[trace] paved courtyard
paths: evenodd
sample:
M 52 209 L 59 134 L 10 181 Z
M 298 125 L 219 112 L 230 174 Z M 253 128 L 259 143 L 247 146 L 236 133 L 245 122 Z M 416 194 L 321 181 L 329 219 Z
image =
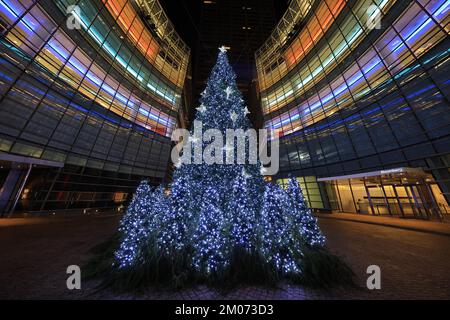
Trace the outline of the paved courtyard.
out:
M 88 299 L 391 299 L 395 298 L 408 299 L 418 298 L 431 299 L 450 299 L 450 237 L 446 236 L 371 224 L 325 218 L 320 219 L 320 225 L 327 238 L 327 246 L 334 253 L 342 257 L 354 269 L 360 289 L 339 289 L 325 292 L 284 284 L 277 290 L 255 287 L 246 287 L 235 290 L 224 296 L 205 287 L 201 287 L 175 292 L 150 291 L 141 296 L 117 295 L 107 291 L 96 292 L 94 282 L 82 283 L 82 289 L 71 291 L 66 288 L 66 267 L 71 264 L 82 265 L 87 259 L 89 249 L 114 233 L 118 223 L 118 216 L 98 216 L 64 218 L 43 218 L 0 220 L 0 299 L 77 299 L 81 298 Z M 371 292 L 365 288 L 367 266 L 374 264 L 380 266 L 382 274 L 381 290 Z

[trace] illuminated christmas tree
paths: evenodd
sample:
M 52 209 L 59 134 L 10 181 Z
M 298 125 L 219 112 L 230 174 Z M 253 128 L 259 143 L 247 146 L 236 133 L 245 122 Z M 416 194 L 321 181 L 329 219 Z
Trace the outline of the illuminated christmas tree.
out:
M 264 185 L 260 162 L 250 163 L 249 158 L 256 155 L 250 154 L 249 141 L 245 145 L 245 160 L 243 164 L 226 164 L 227 154 L 236 160 L 238 153 L 236 148 L 224 146 L 225 140 L 214 149 L 214 141 L 204 141 L 201 136 L 209 129 L 214 129 L 225 137 L 227 129 L 241 129 L 245 131 L 251 127 L 247 116 L 248 110 L 244 105 L 242 96 L 237 87 L 234 72 L 229 64 L 225 51 L 221 49 L 217 62 L 212 71 L 205 90 L 202 94 L 193 127 L 190 132 L 189 147 L 184 147 L 183 152 L 193 151 L 187 155 L 183 153 L 182 158 L 191 160 L 190 164 L 183 163 L 177 164 L 171 189 L 172 209 L 168 216 L 166 227 L 162 229 L 159 241 L 168 253 L 191 247 L 194 251 L 193 263 L 195 267 L 208 273 L 227 266 L 232 247 L 223 248 L 224 245 L 233 246 L 238 243 L 247 249 L 255 246 L 249 240 L 256 241 L 256 235 L 249 235 L 253 230 L 253 225 L 257 222 L 255 213 L 260 210 Z M 216 159 L 216 163 L 210 164 L 204 159 L 198 163 L 193 152 L 198 147 L 205 153 Z M 226 235 L 220 230 L 226 223 L 230 226 Z M 232 192 L 240 186 L 245 188 L 245 192 Z M 245 211 L 239 208 L 245 206 Z
M 193 261 L 194 267 L 202 272 L 209 273 L 226 267 L 230 258 L 230 248 L 227 242 L 227 238 L 229 234 L 227 227 L 228 222 L 222 209 L 221 196 L 217 189 L 210 186 L 205 190 L 201 204 L 197 227 L 193 234 L 193 246 L 194 250 Z
M 290 198 L 291 206 L 287 212 L 291 219 L 292 234 L 294 234 L 296 239 L 300 239 L 309 246 L 316 246 L 314 245 L 324 246 L 325 238 L 322 234 L 317 224 L 317 219 L 313 216 L 312 211 L 308 206 L 305 199 L 301 188 L 296 178 L 290 178 L 288 183 L 287 192 Z
M 252 201 L 247 181 L 248 177 L 245 172 L 234 180 L 232 187 L 229 194 L 230 200 L 229 198 L 227 209 L 227 218 L 231 225 L 229 237 L 230 237 L 231 247 L 239 247 L 249 252 L 256 249 L 255 247 L 258 237 L 258 232 L 256 223 L 258 220 L 257 210 L 259 209 Z
M 273 184 L 267 184 L 264 196 L 264 204 L 261 213 L 262 239 L 262 253 L 269 263 L 275 265 L 276 269 L 284 273 L 298 272 L 298 268 L 296 260 L 300 258 L 301 252 L 301 248 L 296 246 L 293 236 L 290 232 L 291 228 L 289 217 L 286 213 L 291 204 L 288 196 L 285 191 L 278 186 Z
M 214 137 L 207 138 L 206 130 L 213 129 L 225 137 L 228 129 L 240 129 L 244 131 L 252 127 L 247 117 L 248 113 L 236 84 L 236 76 L 230 65 L 224 48 L 220 48 L 217 62 L 212 71 L 198 107 L 194 123 L 183 149 L 180 160 L 176 165 L 173 181 L 170 186 L 170 196 L 166 196 L 162 186 L 152 193 L 147 183 L 142 182 L 121 223 L 121 244 L 115 255 L 117 269 L 148 264 L 146 270 L 171 271 L 174 279 L 192 276 L 199 278 L 226 273 L 227 268 L 239 273 L 241 268 L 229 266 L 238 259 L 237 265 L 242 266 L 248 261 L 259 261 L 265 265 L 257 270 L 271 269 L 274 273 L 282 275 L 301 273 L 302 248 L 306 245 L 310 247 L 323 245 L 324 239 L 311 212 L 307 207 L 297 181 L 291 179 L 287 193 L 277 185 L 265 183 L 261 174 L 261 165 L 259 161 L 250 161 L 256 151 L 250 147 L 250 139 L 246 140 L 243 161 L 238 163 L 239 149 L 234 145 L 225 145 Z M 202 150 L 199 160 L 194 150 Z M 214 163 L 208 163 L 207 157 L 214 159 Z M 233 158 L 235 162 L 228 163 L 228 158 Z M 155 250 L 146 255 L 145 250 Z
M 119 249 L 115 252 L 116 264 L 121 268 L 128 267 L 137 263 L 140 251 L 140 250 L 152 231 L 155 230 L 154 225 L 153 197 L 153 193 L 147 181 L 144 180 L 140 183 L 130 204 L 120 223 L 119 231 L 121 235 L 121 241 Z
M 194 181 L 188 175 L 175 179 L 171 186 L 170 206 L 164 217 L 161 227 L 158 239 L 158 246 L 163 253 L 168 256 L 172 255 L 176 252 L 184 249 L 189 243 L 188 234 L 189 236 L 192 232 L 188 231 L 193 228 L 193 220 L 196 215 L 196 206 L 198 198 L 194 191 L 196 186 Z

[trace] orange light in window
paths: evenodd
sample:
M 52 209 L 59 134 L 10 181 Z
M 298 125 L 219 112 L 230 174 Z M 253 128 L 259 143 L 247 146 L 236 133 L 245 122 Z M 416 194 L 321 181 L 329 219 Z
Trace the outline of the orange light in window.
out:
M 153 63 L 159 50 L 159 46 L 148 30 L 144 27 L 143 23 L 138 16 L 128 0 L 103 0 L 108 10 L 117 21 L 123 31 L 127 34 L 130 39 L 146 57 L 149 61 Z
M 308 23 L 306 28 L 304 28 L 298 37 L 292 44 L 290 48 L 285 51 L 285 58 L 288 68 L 289 68 L 299 62 L 309 51 L 317 40 L 319 38 L 328 30 L 337 14 L 341 11 L 345 4 L 346 0 L 341 0 L 328 4 L 324 3 L 318 8 L 317 13 Z

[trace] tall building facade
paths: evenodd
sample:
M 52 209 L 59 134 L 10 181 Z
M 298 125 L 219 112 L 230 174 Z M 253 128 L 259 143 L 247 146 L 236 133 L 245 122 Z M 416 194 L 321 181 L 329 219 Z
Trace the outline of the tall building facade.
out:
M 83 208 L 116 207 L 128 198 L 142 178 L 155 183 L 162 181 L 166 173 L 171 147 L 170 135 L 178 123 L 178 113 L 183 107 L 183 92 L 189 60 L 190 50 L 179 37 L 157 0 L 0 0 L 0 154 L 1 174 L 0 211 L 3 215 L 19 210 L 33 211 Z
M 276 179 L 282 184 L 290 174 L 298 177 L 313 208 L 340 211 L 430 218 L 449 213 L 450 189 L 450 44 L 448 35 L 450 28 L 450 1 L 442 0 L 293 0 L 281 21 L 264 44 L 256 53 L 256 58 L 261 105 L 264 116 L 264 126 L 280 136 L 280 171 Z

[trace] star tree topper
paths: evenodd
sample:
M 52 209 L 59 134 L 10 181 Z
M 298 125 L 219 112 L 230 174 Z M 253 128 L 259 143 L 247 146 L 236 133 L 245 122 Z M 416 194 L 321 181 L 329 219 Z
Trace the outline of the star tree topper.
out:
M 227 95 L 226 99 L 228 100 L 230 96 L 233 92 L 233 91 L 232 87 L 228 86 L 226 86 L 228 87 L 224 90 Z
M 233 110 L 230 114 L 230 117 L 233 122 L 233 123 L 237 120 L 238 116 L 239 115 L 235 112 Z
M 182 164 L 181 159 L 178 159 L 174 164 L 174 165 L 176 168 L 180 168 Z
M 261 175 L 265 175 L 267 171 L 267 169 L 262 166 L 261 165 L 260 170 Z
M 245 168 L 243 168 L 241 173 L 245 180 L 246 178 L 246 180 L 252 177 L 251 175 L 246 172 Z
M 195 109 L 201 113 L 204 113 L 207 109 L 205 105 L 201 104 L 200 106 Z

